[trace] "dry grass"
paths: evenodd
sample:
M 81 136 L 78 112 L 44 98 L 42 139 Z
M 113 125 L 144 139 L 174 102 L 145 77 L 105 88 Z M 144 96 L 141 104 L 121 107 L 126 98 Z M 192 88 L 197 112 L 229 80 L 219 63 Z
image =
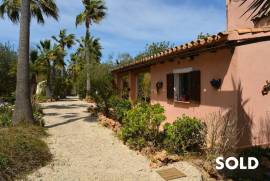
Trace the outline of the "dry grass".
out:
M 4 128 L 0 128 L 0 180 L 13 180 L 16 178 L 22 178 L 27 174 L 38 168 L 47 164 L 52 158 L 52 156 L 46 143 L 41 139 L 48 136 L 44 128 L 30 125 L 18 125 L 20 126 Z

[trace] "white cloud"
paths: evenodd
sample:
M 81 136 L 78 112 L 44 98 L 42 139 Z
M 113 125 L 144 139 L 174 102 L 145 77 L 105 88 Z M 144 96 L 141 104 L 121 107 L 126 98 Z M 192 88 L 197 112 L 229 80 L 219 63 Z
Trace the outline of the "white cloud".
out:
M 98 25 L 93 25 L 92 30 L 93 34 L 101 39 L 103 45 L 104 59 L 111 53 L 117 54 L 120 52 L 129 52 L 135 54 L 143 49 L 146 43 L 157 41 L 171 41 L 176 44 L 185 42 L 195 38 L 200 32 L 209 33 L 214 33 L 225 30 L 225 11 L 211 5 L 210 2 L 205 1 L 204 6 L 197 5 L 199 1 L 183 1 L 183 3 L 166 3 L 166 0 L 106 0 L 106 4 L 108 8 L 108 14 L 105 19 Z M 60 28 L 66 28 L 71 33 L 75 33 L 77 37 L 83 36 L 85 31 L 85 26 L 75 27 L 75 18 L 82 10 L 82 5 L 80 0 L 56 0 L 60 10 L 60 16 L 59 23 L 49 18 L 44 26 L 38 25 L 33 21 L 31 28 L 31 41 L 34 45 L 41 39 L 49 38 L 53 35 L 58 34 Z M 15 44 L 18 40 L 18 25 L 13 25 L 7 20 L 4 21 L 0 19 L 0 41 L 10 41 Z
M 168 5 L 163 1 L 155 0 L 139 0 L 133 1 L 121 0 L 117 0 L 117 4 L 114 0 L 106 0 L 109 9 L 107 18 L 99 26 L 95 26 L 95 30 L 115 36 L 119 36 L 131 40 L 143 40 L 154 41 L 163 39 L 173 41 L 181 40 L 186 40 L 196 36 L 199 32 L 208 32 L 212 33 L 218 31 L 223 31 L 225 26 L 225 15 L 218 10 L 210 6 L 206 8 L 202 8 L 186 4 L 176 6 Z

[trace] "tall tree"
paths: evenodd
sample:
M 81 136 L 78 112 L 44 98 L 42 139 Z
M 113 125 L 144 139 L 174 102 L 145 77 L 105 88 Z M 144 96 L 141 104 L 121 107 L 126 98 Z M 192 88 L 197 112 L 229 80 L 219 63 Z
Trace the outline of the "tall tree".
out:
M 31 95 L 34 95 L 36 91 L 37 84 L 38 70 L 36 64 L 36 63 L 38 59 L 38 51 L 34 49 L 30 51 L 30 84 L 31 90 L 30 88 L 31 92 L 30 91 Z
M 91 52 L 90 56 L 89 54 L 90 62 L 95 63 L 99 63 L 102 55 L 102 51 L 101 53 L 102 48 L 100 42 L 101 41 L 97 38 L 95 38 L 91 36 L 88 39 L 88 40 L 82 37 L 79 41 L 78 39 L 77 41 L 79 43 L 79 47 L 78 49 L 79 55 L 83 55 L 83 53 L 87 48 L 89 52 Z
M 38 55 L 37 65 L 42 72 L 43 73 L 45 73 L 47 77 L 47 97 L 48 95 L 51 99 L 53 95 L 53 83 L 54 81 L 56 68 L 60 68 L 60 69 L 64 67 L 64 62 L 62 58 L 64 53 L 61 47 L 55 45 L 53 46 L 50 40 L 43 40 L 45 41 L 40 41 L 40 43 L 37 47 L 39 51 L 39 57 Z
M 106 13 L 106 9 L 107 9 L 103 0 L 82 0 L 84 7 L 84 11 L 79 14 L 76 18 L 76 26 L 85 23 L 86 30 L 86 34 L 85 36 L 86 42 L 89 40 L 90 36 L 90 27 L 92 23 L 98 23 L 105 17 Z M 86 88 L 88 97 L 90 94 L 91 87 L 90 78 L 90 73 L 91 72 L 87 71 L 87 88 Z M 87 62 L 87 63 L 88 70 L 90 70 L 90 62 L 89 58 L 91 53 L 87 47 L 85 50 L 85 58 Z
M 16 23 L 20 21 L 19 46 L 19 52 L 17 66 L 17 74 L 16 91 L 16 95 L 15 110 L 13 114 L 13 123 L 16 124 L 23 121 L 30 122 L 34 123 L 31 101 L 30 93 L 29 74 L 29 56 L 30 26 L 30 21 L 31 17 L 36 18 L 38 23 L 44 23 L 44 18 L 43 14 L 50 16 L 57 20 L 58 16 L 58 10 L 54 0 L 2 0 L 2 3 L 0 5 L 0 15 L 3 19 L 5 13 L 11 21 Z
M 6 98 L 12 98 L 12 94 L 15 92 L 16 86 L 16 68 L 17 52 L 13 49 L 11 45 L 7 43 L 7 44 L 0 43 L 0 74 L 1 78 L 0 91 L 0 100 L 2 97 Z
M 147 44 L 144 51 L 138 54 L 135 58 L 135 60 L 141 59 L 141 58 L 153 55 L 174 47 L 174 44 L 171 43 L 167 41 L 163 41 L 161 42 L 154 42 L 150 44 Z
M 54 36 L 52 36 L 53 40 L 55 40 L 58 44 L 58 45 L 62 50 L 64 53 L 65 51 L 66 46 L 69 50 L 75 43 L 75 35 L 73 34 L 67 34 L 67 33 L 66 29 L 62 29 L 64 30 L 60 30 L 58 37 Z M 62 77 L 64 76 L 65 68 L 64 66 L 62 69 L 62 74 L 61 72 Z M 63 54 L 62 60 L 64 63 L 64 56 Z
M 25 121 L 34 122 L 34 121 L 31 102 L 30 97 L 29 73 L 29 50 L 30 28 L 30 0 L 22 0 L 21 9 L 20 33 L 19 38 L 19 53 L 17 67 L 17 76 L 16 93 L 15 110 L 13 116 L 13 122 L 16 123 L 23 121 Z
M 66 47 L 68 48 L 71 48 L 75 43 L 75 35 L 73 34 L 67 34 L 67 33 L 66 29 L 62 29 L 64 30 L 60 30 L 58 37 L 54 36 L 51 37 L 59 44 L 59 45 L 62 49 L 64 52 Z

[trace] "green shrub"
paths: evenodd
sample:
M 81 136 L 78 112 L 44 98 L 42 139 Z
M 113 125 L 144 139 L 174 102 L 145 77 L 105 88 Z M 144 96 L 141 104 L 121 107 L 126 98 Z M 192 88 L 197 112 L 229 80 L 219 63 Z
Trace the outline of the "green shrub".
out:
M 12 122 L 11 123 L 12 118 L 12 114 L 13 112 L 14 106 L 7 104 L 0 106 L 0 127 L 5 127 L 10 126 Z
M 24 175 L 29 173 L 38 167 L 45 166 L 46 163 L 52 159 L 52 156 L 49 149 L 44 141 L 42 141 L 42 137 L 47 136 L 46 132 L 43 128 L 30 125 L 20 125 L 15 127 L 1 128 L 0 129 L 0 145 L 0 179 L 7 180 L 14 180 L 17 178 L 23 177 Z
M 97 64 L 93 66 L 92 65 L 91 76 L 91 90 L 90 94 L 91 98 L 95 101 L 100 112 L 103 112 L 105 116 L 109 116 L 109 111 L 110 105 L 109 100 L 114 94 L 113 81 L 113 77 L 110 70 L 110 66 L 106 64 Z
M 12 125 L 12 116 L 14 108 L 14 105 L 5 104 L 5 105 L 0 106 L 0 127 L 7 127 Z M 38 125 L 43 126 L 44 126 L 43 113 L 42 107 L 38 104 L 37 103 L 33 103 L 32 106 L 33 114 L 34 118 Z
M 37 102 L 46 102 L 48 99 L 49 98 L 45 95 L 41 94 L 37 94 L 33 96 L 33 99 Z
M 115 118 L 120 122 L 122 122 L 123 119 L 125 114 L 127 111 L 131 110 L 132 106 L 132 105 L 131 101 L 130 101 L 126 99 L 122 99 L 118 97 L 112 97 L 110 100 L 111 108 L 113 109 L 113 113 L 112 113 Z
M 3 101 L 9 103 L 10 104 L 14 104 L 15 102 L 15 92 L 13 92 L 8 95 L 1 97 L 0 96 L 0 101 L 2 98 Z
M 34 103 L 33 102 L 32 107 L 34 119 L 38 125 L 43 126 L 41 127 L 45 126 L 45 122 L 43 118 L 43 110 L 40 104 Z
M 135 149 L 141 149 L 146 146 L 148 145 L 155 146 L 155 147 L 159 146 L 160 140 L 160 135 L 159 130 L 160 124 L 164 121 L 166 117 L 164 115 L 164 108 L 158 104 L 154 105 L 144 104 L 138 104 L 132 109 L 126 112 L 126 113 L 123 120 L 123 126 L 121 130 L 120 135 L 121 139 L 131 147 Z
M 164 145 L 166 150 L 173 153 L 178 153 L 191 152 L 189 151 L 195 152 L 200 151 L 204 145 L 205 141 L 205 125 L 199 120 L 195 118 L 191 118 L 187 116 L 184 115 L 182 118 L 178 118 L 173 124 L 167 124 L 165 125 L 164 134 L 165 138 L 164 139 Z

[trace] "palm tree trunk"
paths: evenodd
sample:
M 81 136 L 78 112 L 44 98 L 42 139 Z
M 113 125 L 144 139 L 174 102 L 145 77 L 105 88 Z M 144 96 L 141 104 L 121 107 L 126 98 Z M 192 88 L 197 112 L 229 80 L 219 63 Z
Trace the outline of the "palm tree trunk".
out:
M 17 65 L 17 73 L 16 94 L 15 111 L 14 111 L 12 120 L 14 124 L 25 121 L 25 122 L 29 122 L 34 123 L 30 94 L 29 73 L 29 50 L 30 28 L 30 0 L 21 0 L 21 16 L 20 23 L 19 46 L 19 53 Z
M 52 74 L 51 71 L 52 73 L 51 68 L 50 61 L 47 61 L 47 81 L 46 92 L 46 96 L 50 98 L 51 100 L 52 98 L 52 89 L 51 74 Z
M 89 57 L 90 59 L 89 54 L 90 56 L 89 50 L 88 43 L 87 45 L 90 35 L 90 31 L 89 24 L 87 25 L 86 26 L 87 31 L 86 29 L 85 48 L 85 57 L 87 64 L 87 84 L 86 88 L 87 94 L 86 93 L 87 97 L 88 98 L 90 97 L 91 85 L 90 69 L 90 61 Z

